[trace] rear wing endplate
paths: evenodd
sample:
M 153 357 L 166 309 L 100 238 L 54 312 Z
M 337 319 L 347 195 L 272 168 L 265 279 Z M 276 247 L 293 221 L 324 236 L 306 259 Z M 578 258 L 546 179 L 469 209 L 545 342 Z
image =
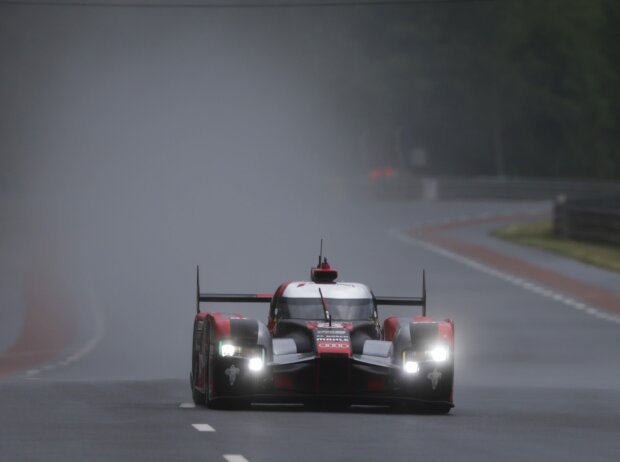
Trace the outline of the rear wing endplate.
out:
M 199 266 L 197 266 L 196 293 L 196 309 L 197 313 L 200 313 L 200 303 L 203 302 L 237 303 L 270 303 L 272 299 L 272 294 L 240 294 L 218 293 L 200 293 L 200 285 Z
M 422 315 L 425 316 L 427 311 L 426 306 L 426 284 L 425 271 L 423 271 L 422 276 L 422 297 L 392 297 L 376 296 L 375 301 L 377 305 L 398 306 L 422 306 Z

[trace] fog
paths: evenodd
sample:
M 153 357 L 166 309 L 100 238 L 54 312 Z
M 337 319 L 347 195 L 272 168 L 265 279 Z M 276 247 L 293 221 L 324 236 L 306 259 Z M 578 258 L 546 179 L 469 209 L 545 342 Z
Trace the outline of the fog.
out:
M 347 111 L 333 102 L 323 77 L 341 57 L 331 47 L 323 12 L 302 11 L 158 10 L 1 7 L 1 86 L 2 244 L 4 348 L 17 339 L 28 312 L 46 315 L 45 328 L 33 331 L 48 339 L 40 347 L 70 351 L 100 335 L 99 316 L 108 342 L 96 350 L 86 368 L 73 373 L 78 378 L 161 376 L 185 376 L 187 364 L 177 352 L 189 350 L 189 335 L 194 304 L 194 265 L 201 264 L 203 290 L 256 292 L 272 291 L 282 280 L 305 277 L 316 257 L 320 237 L 326 238 L 326 249 L 337 248 L 336 232 L 355 230 L 356 222 L 347 219 L 345 202 L 337 183 L 350 133 L 346 133 Z
M 574 220 L 568 214 L 572 194 L 619 192 L 620 164 L 620 62 L 616 47 L 620 5 L 616 0 L 415 1 L 398 4 L 333 5 L 326 7 L 246 7 L 186 8 L 171 0 L 168 6 L 83 5 L 79 1 L 53 6 L 0 2 L 0 396 L 0 460 L 189 460 L 193 455 L 210 460 L 381 460 L 388 447 L 391 460 L 433 459 L 514 460 L 616 460 L 618 422 L 620 280 L 617 273 L 514 242 L 564 241 Z M 378 374 L 383 358 L 369 356 L 352 373 L 331 375 L 340 361 L 328 359 L 313 371 L 318 398 L 333 381 L 332 407 L 263 406 L 232 412 L 193 409 L 189 379 L 196 300 L 196 265 L 200 265 L 201 291 L 219 293 L 273 293 L 283 281 L 308 280 L 323 238 L 325 255 L 343 280 L 366 283 L 377 296 L 420 297 L 425 269 L 429 317 L 455 320 L 455 343 L 443 360 L 418 349 L 444 346 L 445 338 L 431 346 L 427 326 L 401 359 L 420 361 L 414 374 L 400 374 L 400 340 L 394 340 L 394 367 Z M 425 416 L 429 399 L 446 399 L 454 367 L 456 408 L 451 416 Z M 202 304 L 202 310 L 233 312 L 266 322 L 267 305 Z M 240 393 L 251 378 L 234 363 L 218 369 L 215 392 L 224 379 Z M 404 397 L 392 407 L 351 406 L 337 394 L 350 388 L 354 404 L 365 397 Z M 414 316 L 422 307 L 379 306 L 379 318 Z M 274 391 L 298 385 L 285 374 L 274 374 Z M 511 243 L 491 235 L 497 228 L 515 233 Z M 404 404 L 409 398 L 422 405 L 421 414 Z M 378 344 L 367 343 L 371 353 L 381 355 Z
M 532 132 L 540 92 L 553 93 L 546 79 L 530 78 L 529 55 L 542 49 L 556 52 L 554 40 L 522 43 L 521 30 L 535 32 L 539 25 L 518 2 L 505 2 L 506 8 L 475 3 L 369 8 L 176 8 L 0 6 L 0 295 L 0 350 L 12 353 L 11 365 L 0 362 L 0 374 L 60 360 L 69 377 L 81 379 L 186 377 L 188 366 L 196 265 L 201 264 L 202 290 L 221 292 L 270 292 L 285 280 L 306 278 L 317 257 L 320 238 L 325 238 L 327 255 L 341 271 L 342 279 L 368 282 L 377 292 L 416 296 L 421 267 L 430 263 L 403 257 L 402 246 L 381 247 L 391 226 L 445 217 L 434 203 L 399 207 L 392 203 L 374 204 L 353 185 L 367 184 L 371 168 L 389 166 L 414 175 L 503 173 L 573 172 L 587 164 L 595 174 L 614 176 L 612 169 L 586 163 L 587 149 L 565 163 L 561 142 L 570 144 L 571 130 Z M 493 49 L 496 19 L 508 23 L 517 22 Z M 410 152 L 422 152 L 420 170 L 407 172 Z M 562 101 L 588 106 L 588 97 L 562 94 Z M 264 308 L 247 308 L 243 311 L 263 320 Z M 501 105 L 512 119 L 501 132 Z M 460 295 L 453 291 L 446 315 L 460 302 Z M 460 206 L 453 207 L 450 217 L 461 214 Z M 570 127 L 571 120 L 561 120 L 556 125 Z M 397 268 L 390 268 L 393 259 L 401 257 Z M 613 151 L 598 145 L 611 159 Z M 556 17 L 543 12 L 545 22 Z M 545 109 L 561 118 L 551 105 Z M 453 275 L 456 291 L 461 280 Z

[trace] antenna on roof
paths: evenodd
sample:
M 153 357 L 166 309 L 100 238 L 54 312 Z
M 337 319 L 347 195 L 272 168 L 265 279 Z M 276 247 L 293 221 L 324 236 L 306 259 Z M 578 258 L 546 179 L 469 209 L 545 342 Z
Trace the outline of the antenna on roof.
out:
M 318 263 L 317 267 L 321 267 L 322 260 L 323 244 L 323 238 L 321 238 L 320 243 L 320 251 Z

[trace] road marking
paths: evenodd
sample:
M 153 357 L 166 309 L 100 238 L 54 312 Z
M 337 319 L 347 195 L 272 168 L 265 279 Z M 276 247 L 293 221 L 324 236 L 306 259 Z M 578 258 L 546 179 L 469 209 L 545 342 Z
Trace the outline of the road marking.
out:
M 244 456 L 237 454 L 224 454 L 223 457 L 227 462 L 250 462 Z
M 397 229 L 392 229 L 388 232 L 390 236 L 408 244 L 419 246 L 470 267 L 488 275 L 498 278 L 515 285 L 525 290 L 551 299 L 557 302 L 598 318 L 604 320 L 620 324 L 620 316 L 613 315 L 586 304 L 560 293 L 543 287 L 535 283 L 496 269 L 472 259 L 442 248 L 434 244 L 412 237 Z
M 202 432 L 215 432 L 215 429 L 211 426 L 208 424 L 203 424 L 205 423 L 201 424 L 192 424 L 192 428 L 193 426 L 197 431 Z
M 197 406 L 193 403 L 181 403 L 179 406 L 179 408 L 185 409 L 194 408 Z

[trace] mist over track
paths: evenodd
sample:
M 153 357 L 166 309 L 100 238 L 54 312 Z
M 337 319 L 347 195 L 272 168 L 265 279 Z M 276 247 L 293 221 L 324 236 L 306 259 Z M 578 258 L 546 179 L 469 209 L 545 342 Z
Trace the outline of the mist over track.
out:
M 392 460 L 550 461 L 615 460 L 620 452 L 620 326 L 468 266 L 425 247 L 394 238 L 394 231 L 466 216 L 547 209 L 548 204 L 485 202 L 379 202 L 350 196 L 343 192 L 342 175 L 363 173 L 363 166 L 351 155 L 355 109 L 336 105 L 326 71 L 355 75 L 359 47 L 331 48 L 329 31 L 338 26 L 319 11 L 273 16 L 263 12 L 230 11 L 202 13 L 57 8 L 1 7 L 0 48 L 0 296 L 0 461 L 145 461 L 228 460 L 235 461 Z M 420 295 L 422 268 L 428 272 L 429 315 L 456 320 L 456 407 L 449 416 L 410 415 L 362 406 L 345 412 L 311 412 L 292 407 L 226 412 L 179 406 L 191 400 L 188 383 L 196 265 L 200 264 L 203 291 L 271 293 L 283 281 L 307 278 L 316 261 L 320 237 L 325 239 L 325 254 L 344 280 L 364 282 L 381 295 Z M 581 265 L 570 266 L 571 276 L 616 293 L 620 277 Z M 515 255 L 522 252 L 506 243 L 488 243 L 485 229 L 473 227 L 453 233 Z M 265 320 L 264 306 L 240 306 L 236 311 Z M 528 250 L 528 261 L 547 261 L 546 255 Z M 381 318 L 404 310 L 382 309 Z M 301 18 L 313 27 L 297 30 Z
M 225 258 L 211 259 L 198 252 L 211 268 L 201 283 L 217 290 L 273 290 L 282 279 L 304 278 L 317 253 L 310 233 L 322 231 L 328 239 L 327 255 L 345 280 L 367 281 L 378 294 L 410 295 L 419 293 L 421 267 L 427 269 L 430 315 L 454 318 L 457 326 L 456 407 L 450 416 L 407 415 L 378 408 L 354 408 L 350 411 L 311 412 L 294 407 L 257 407 L 248 411 L 218 411 L 178 407 L 191 400 L 187 380 L 193 309 L 193 267 L 188 254 L 187 262 L 138 271 L 117 267 L 111 275 L 107 259 L 88 268 L 92 282 L 92 295 L 105 317 L 105 333 L 94 350 L 79 361 L 47 371 L 44 366 L 33 376 L 16 375 L 2 383 L 2 454 L 6 460 L 60 460 L 89 458 L 95 460 L 186 460 L 197 456 L 220 461 L 224 455 L 241 454 L 248 460 L 375 460 L 384 457 L 387 447 L 393 460 L 427 457 L 441 460 L 454 457 L 471 460 L 612 460 L 619 448 L 614 432 L 620 422 L 618 375 L 618 325 L 565 307 L 552 299 L 538 295 L 429 251 L 390 237 L 388 230 L 467 214 L 503 213 L 506 205 L 489 203 L 401 204 L 345 205 L 323 212 L 323 229 L 313 229 L 310 218 L 293 235 L 278 238 L 281 251 L 269 250 L 270 236 L 253 242 L 252 258 L 234 268 Z M 235 309 L 263 320 L 267 314 L 258 306 Z M 198 431 L 192 424 L 206 424 L 215 431 Z M 24 446 L 24 435 L 35 435 L 37 441 Z M 234 248 L 229 250 L 232 259 L 241 258 Z M 525 204 L 512 209 L 531 210 L 533 206 Z M 164 249 L 162 259 L 175 260 Z M 400 311 L 384 309 L 382 316 Z M 87 334 L 90 324 L 82 318 Z

